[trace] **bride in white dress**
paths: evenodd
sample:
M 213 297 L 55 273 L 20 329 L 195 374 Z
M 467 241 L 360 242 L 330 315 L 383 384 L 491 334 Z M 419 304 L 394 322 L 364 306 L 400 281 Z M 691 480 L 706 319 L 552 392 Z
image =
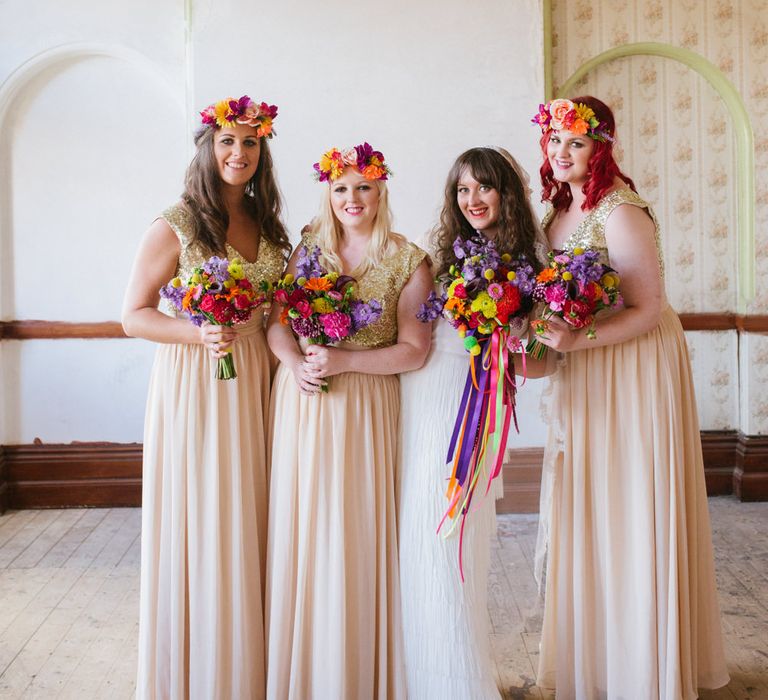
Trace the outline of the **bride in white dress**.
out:
M 448 521 L 438 536 L 435 531 L 448 505 L 445 494 L 450 468 L 445 461 L 470 358 L 456 332 L 444 319 L 435 322 L 430 355 L 422 369 L 401 375 L 401 448 L 398 479 L 398 516 L 401 590 L 408 696 L 410 700 L 488 700 L 500 698 L 491 651 L 487 605 L 487 584 L 490 559 L 490 540 L 496 529 L 495 496 L 500 484 L 484 498 L 479 491 L 466 522 L 463 541 L 464 583 L 458 571 L 458 536 L 443 537 Z M 427 241 L 435 275 L 444 272 L 456 261 L 452 244 L 458 236 L 466 240 L 478 232 L 495 241 L 499 250 L 542 262 L 545 251 L 536 218 L 530 205 L 526 174 L 504 149 L 473 148 L 458 156 L 448 176 L 440 222 Z

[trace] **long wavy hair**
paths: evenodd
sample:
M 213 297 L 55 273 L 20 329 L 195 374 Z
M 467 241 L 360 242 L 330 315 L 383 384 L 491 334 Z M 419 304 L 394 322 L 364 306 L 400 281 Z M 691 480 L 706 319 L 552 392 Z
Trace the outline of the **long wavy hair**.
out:
M 632 190 L 637 191 L 633 181 L 621 171 L 613 156 L 613 141 L 602 142 L 595 140 L 593 150 L 588 163 L 588 178 L 582 188 L 586 198 L 580 209 L 586 211 L 593 209 L 606 194 L 613 188 L 616 176 L 624 181 Z M 540 172 L 542 187 L 542 201 L 550 201 L 555 211 L 567 211 L 573 201 L 570 186 L 555 179 L 547 154 L 547 149 L 551 133 L 547 131 L 542 135 L 540 143 L 544 159 Z M 580 96 L 572 98 L 572 102 L 585 104 L 591 108 L 611 137 L 615 137 L 615 117 L 607 105 L 593 96 Z
M 192 242 L 211 254 L 221 254 L 225 252 L 226 234 L 229 223 L 229 218 L 222 192 L 222 183 L 215 157 L 213 141 L 218 129 L 205 126 L 196 131 L 195 140 L 196 152 L 186 172 L 185 189 L 181 197 L 182 205 L 190 215 Z M 280 193 L 275 179 L 273 163 L 267 140 L 262 138 L 258 165 L 255 173 L 245 186 L 244 205 L 247 212 L 257 225 L 261 236 L 283 250 L 286 257 L 290 253 L 291 247 L 286 230 L 281 218 L 282 205 Z
M 387 184 L 383 181 L 374 180 L 370 182 L 376 186 L 379 192 L 377 213 L 373 221 L 373 229 L 366 253 L 357 268 L 349 273 L 353 277 L 361 277 L 368 271 L 380 263 L 390 250 L 393 244 L 403 244 L 406 239 L 399 234 L 392 232 L 392 216 L 389 204 Z M 334 183 L 329 182 L 322 195 L 319 212 L 310 225 L 310 231 L 316 238 L 317 243 L 323 252 L 325 266 L 329 271 L 342 272 L 343 266 L 339 253 L 343 236 L 343 228 L 333 211 L 331 203 L 331 191 Z
M 457 260 L 453 248 L 454 241 L 458 238 L 466 240 L 477 234 L 460 210 L 457 198 L 458 182 L 466 171 L 477 181 L 496 190 L 500 197 L 498 234 L 494 240 L 499 251 L 510 253 L 514 257 L 525 255 L 537 271 L 541 268 L 541 262 L 537 257 L 535 248 L 538 226 L 530 206 L 527 187 L 510 161 L 499 151 L 492 148 L 482 147 L 470 149 L 459 155 L 448 174 L 444 192 L 444 201 L 438 224 L 433 231 L 432 236 L 435 243 L 435 271 L 437 276 L 444 275 Z

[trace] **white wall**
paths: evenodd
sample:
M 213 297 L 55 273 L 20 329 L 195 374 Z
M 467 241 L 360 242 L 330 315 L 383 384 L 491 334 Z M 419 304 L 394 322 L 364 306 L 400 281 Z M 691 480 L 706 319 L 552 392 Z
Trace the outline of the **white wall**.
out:
M 259 3 L 225 0 L 138 0 L 128 3 L 38 1 L 34 6 L 15 0 L 0 4 L 0 318 L 87 321 L 117 320 L 128 269 L 140 236 L 152 219 L 179 195 L 198 110 L 217 99 L 244 94 L 279 105 L 273 151 L 293 239 L 315 211 L 321 193 L 310 168 L 325 148 L 369 141 L 384 152 L 395 173 L 390 190 L 398 230 L 416 239 L 434 223 L 447 170 L 458 152 L 475 145 L 504 145 L 534 173 L 538 164 L 536 138 L 528 119 L 543 95 L 541 0 L 488 0 L 478 8 L 456 0 L 349 4 L 338 0 Z M 0 352 L 0 443 L 141 440 L 145 390 L 152 356 L 152 344 L 130 340 L 5 341 Z M 538 419 L 538 382 L 532 382 L 519 395 L 523 437 L 514 444 L 540 444 L 544 435 Z

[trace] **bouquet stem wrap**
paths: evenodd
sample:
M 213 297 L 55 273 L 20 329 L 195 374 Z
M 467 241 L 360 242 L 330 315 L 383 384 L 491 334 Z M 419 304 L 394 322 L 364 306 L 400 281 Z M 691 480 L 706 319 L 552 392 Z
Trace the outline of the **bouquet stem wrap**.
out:
M 236 378 L 237 374 L 235 370 L 233 358 L 231 352 L 227 352 L 226 357 L 219 358 L 216 371 L 216 379 L 221 380 L 227 380 Z
M 517 337 L 510 337 L 504 329 L 499 328 L 481 341 L 485 345 L 481 353 L 469 356 L 470 364 L 449 447 L 446 461 L 453 464 L 446 495 L 449 500 L 449 505 L 438 527 L 438 533 L 449 516 L 455 520 L 446 536 L 450 535 L 456 526 L 460 524 L 459 543 L 459 571 L 463 583 L 463 532 L 466 518 L 482 473 L 487 473 L 485 496 L 490 490 L 493 480 L 501 473 L 510 425 L 513 421 L 519 433 L 515 408 L 516 387 L 513 361 L 506 362 L 508 349 L 520 350 L 521 344 Z

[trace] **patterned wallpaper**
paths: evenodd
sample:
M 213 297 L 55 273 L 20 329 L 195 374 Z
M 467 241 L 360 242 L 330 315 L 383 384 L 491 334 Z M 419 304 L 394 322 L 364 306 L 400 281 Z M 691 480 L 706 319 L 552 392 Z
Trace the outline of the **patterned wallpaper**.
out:
M 669 299 L 679 312 L 720 312 L 737 310 L 736 149 L 727 110 L 716 91 L 698 73 L 675 61 L 661 57 L 635 56 L 604 64 L 587 76 L 576 92 L 594 94 L 612 106 L 618 123 L 618 154 L 623 169 L 635 182 L 641 195 L 650 201 L 660 220 L 666 267 L 666 283 Z M 553 48 L 553 81 L 555 90 L 585 61 L 614 46 L 643 41 L 665 42 L 700 54 L 720 69 L 741 94 L 753 123 L 756 149 L 756 263 L 757 295 L 746 311 L 750 314 L 768 314 L 768 0 L 552 0 Z M 768 412 L 756 397 L 768 395 L 768 378 L 752 368 L 740 382 L 765 382 L 762 391 L 749 391 L 750 400 L 739 415 L 738 341 L 735 333 L 689 333 L 703 429 L 739 428 L 749 434 L 768 434 Z M 765 349 L 765 343 L 744 344 L 750 353 Z M 758 360 L 756 356 L 745 367 L 753 367 Z

